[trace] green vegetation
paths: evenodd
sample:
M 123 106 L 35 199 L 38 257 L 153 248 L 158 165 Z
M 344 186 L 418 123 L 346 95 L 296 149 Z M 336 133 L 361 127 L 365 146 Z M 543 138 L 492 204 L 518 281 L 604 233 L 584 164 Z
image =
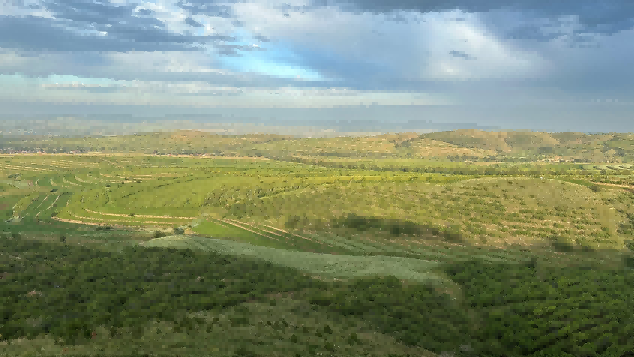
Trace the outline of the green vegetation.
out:
M 0 356 L 116 355 L 253 356 L 627 356 L 634 349 L 632 299 L 634 276 L 634 182 L 631 175 L 632 136 L 624 134 L 531 133 L 460 131 L 424 134 L 395 134 L 364 138 L 303 139 L 265 135 L 234 137 L 183 131 L 108 138 L 31 138 L 18 141 L 0 140 L 0 148 L 43 148 L 48 151 L 101 151 L 83 155 L 0 155 Z M 206 153 L 211 157 L 162 155 Z

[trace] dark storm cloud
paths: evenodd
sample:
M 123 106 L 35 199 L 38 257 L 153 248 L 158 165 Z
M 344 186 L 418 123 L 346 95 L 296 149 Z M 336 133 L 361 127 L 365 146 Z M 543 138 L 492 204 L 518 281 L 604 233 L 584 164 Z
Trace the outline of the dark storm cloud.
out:
M 462 51 L 453 50 L 449 52 L 453 57 L 455 57 L 467 59 L 475 59 L 475 58 L 466 53 Z
M 117 93 L 122 92 L 126 88 L 116 87 L 102 87 L 96 86 L 98 87 L 84 86 L 65 86 L 61 87 L 47 87 L 46 90 L 63 91 L 80 91 L 84 92 L 101 94 L 110 93 Z
M 190 46 L 191 39 L 174 36 L 170 38 L 164 35 L 152 37 L 145 34 L 144 41 L 134 41 L 134 37 L 127 41 L 109 36 L 90 36 L 82 35 L 73 30 L 64 27 L 60 21 L 54 19 L 31 16 L 22 17 L 0 16 L 0 47 L 32 51 L 115 51 L 119 52 L 134 51 L 185 51 L 195 49 Z M 142 39 L 144 36 L 135 36 Z
M 341 10 L 362 11 L 377 13 L 388 13 L 401 10 L 425 13 L 449 11 L 458 9 L 467 12 L 487 13 L 493 11 L 515 11 L 529 14 L 536 18 L 556 19 L 562 16 L 576 16 L 583 29 L 578 32 L 610 34 L 634 27 L 634 1 L 628 0 L 560 0 L 556 1 L 546 0 L 430 0 L 423 1 L 416 0 L 313 0 L 313 6 L 338 6 Z M 524 25 L 521 30 L 508 33 L 510 37 L 522 36 L 528 38 L 542 39 L 544 35 L 539 31 L 539 27 L 535 25 L 531 28 Z
M 189 17 L 187 19 L 186 17 L 185 23 L 189 25 L 189 26 L 196 27 L 203 27 L 205 26 Z
M 137 14 L 141 15 L 146 16 L 152 15 L 154 12 L 152 10 L 148 9 L 138 9 L 137 12 Z
M 234 41 L 234 37 L 224 36 L 196 36 L 175 34 L 169 31 L 164 23 L 153 17 L 139 17 L 135 14 L 150 15 L 152 11 L 141 9 L 136 13 L 136 5 L 116 5 L 106 1 L 99 3 L 89 1 L 69 0 L 47 1 L 42 2 L 42 7 L 53 14 L 56 18 L 47 18 L 32 16 L 18 17 L 0 16 L 0 47 L 28 50 L 73 51 L 114 51 L 118 52 L 137 51 L 178 51 L 195 50 L 197 44 L 213 42 L 218 40 L 227 41 Z M 102 35 L 98 36 L 85 34 L 90 31 L 101 31 Z M 192 20 L 187 22 L 193 26 Z
M 131 21 L 140 26 L 146 26 L 163 25 L 157 19 L 136 18 L 133 16 L 136 6 L 126 5 L 117 6 L 108 2 L 100 3 L 89 1 L 65 0 L 47 0 L 42 2 L 43 7 L 54 14 L 55 17 L 79 22 L 102 24 L 113 24 L 122 21 Z
M 96 29 L 109 32 L 107 36 L 87 36 L 69 28 L 67 22 L 54 19 L 31 16 L 22 17 L 0 16 L 0 47 L 39 51 L 112 51 L 116 52 L 139 51 L 179 51 L 198 50 L 193 44 L 217 40 L 232 41 L 233 37 L 223 36 L 186 36 L 174 34 L 160 29 L 139 29 L 132 26 L 128 27 L 121 25 Z
M 240 53 L 237 51 L 265 51 L 266 49 L 259 47 L 250 46 L 246 45 L 236 45 L 218 44 L 213 47 L 218 51 L 219 54 L 226 56 L 240 56 Z
M 232 7 L 229 5 L 222 4 L 222 5 L 213 3 L 213 1 L 198 1 L 200 0 L 187 1 L 187 4 L 182 0 L 175 4 L 180 8 L 187 11 L 192 15 L 203 15 L 215 17 L 227 18 L 231 18 L 235 17 Z
M 261 35 L 254 35 L 253 38 L 261 42 L 269 42 L 271 41 L 268 37 Z

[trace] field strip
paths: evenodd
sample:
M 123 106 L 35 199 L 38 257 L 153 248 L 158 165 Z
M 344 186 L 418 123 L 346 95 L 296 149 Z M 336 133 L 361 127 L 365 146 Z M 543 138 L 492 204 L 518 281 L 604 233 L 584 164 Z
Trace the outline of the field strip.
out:
M 264 232 L 286 239 L 288 239 L 287 238 L 280 234 L 263 229 L 255 226 L 255 225 L 244 222 L 242 222 L 235 220 L 229 219 L 229 221 L 231 221 L 235 223 L 247 225 L 254 228 L 259 229 Z
M 218 219 L 221 221 L 225 223 L 244 230 L 251 232 L 258 235 L 266 238 L 271 239 L 278 241 L 280 241 L 279 239 L 262 234 L 248 228 L 244 227 L 240 225 L 229 221 L 230 220 Z
M 79 182 L 89 184 L 94 183 L 92 182 L 86 181 L 81 179 L 76 176 L 74 176 L 75 180 L 77 180 Z
M 250 226 L 265 232 L 271 234 L 278 236 L 285 239 L 288 242 L 288 238 L 276 233 L 264 229 L 248 223 L 236 221 L 237 220 L 229 220 L 235 222 L 236 222 Z M 309 238 L 302 237 L 298 235 L 287 233 L 305 240 L 311 241 L 311 242 L 323 245 L 324 244 L 329 246 L 333 249 L 335 247 L 325 242 L 317 241 L 313 240 Z M 263 225 L 263 226 L 270 227 L 270 226 Z
M 3 166 L 6 168 L 14 170 L 20 170 L 39 171 L 51 171 L 47 169 L 46 169 L 30 167 L 31 166 L 19 166 L 4 164 Z
M 102 183 L 103 181 L 103 179 L 96 177 L 95 177 L 91 175 L 87 175 L 87 179 L 88 178 L 94 181 L 90 182 L 91 183 Z
M 284 230 L 274 227 L 268 225 L 264 225 L 264 226 L 281 232 L 297 237 L 301 239 L 307 240 L 315 243 L 324 244 L 324 242 L 316 241 L 310 238 L 301 236 Z
M 77 184 L 69 181 L 64 177 L 63 176 L 62 181 L 65 183 L 69 184 L 73 186 L 80 186 Z
M 424 282 L 436 281 L 438 282 L 445 281 L 442 277 L 431 272 L 442 263 L 413 258 L 382 256 L 358 256 L 325 254 L 310 252 L 302 252 L 259 246 L 247 243 L 202 237 L 192 237 L 179 235 L 153 239 L 144 243 L 143 246 L 152 246 L 180 248 L 199 249 L 233 255 L 247 255 L 267 261 L 298 269 L 310 274 L 333 277 L 344 278 L 379 275 L 391 275 L 401 279 L 412 280 Z
M 56 220 L 65 222 L 82 224 L 93 225 L 101 225 L 105 224 L 108 225 L 112 225 L 112 223 L 132 223 L 131 227 L 132 226 L 140 227 L 144 227 L 144 224 L 148 224 L 171 225 L 175 224 L 172 222 L 164 222 L 150 221 L 138 222 L 130 220 L 121 220 L 103 221 L 93 217 L 87 217 L 74 215 L 70 214 L 73 218 L 83 219 L 87 221 L 71 219 L 66 219 L 55 217 L 51 217 Z
M 56 199 L 53 201 L 49 207 L 44 210 L 48 210 L 52 208 L 57 201 L 61 196 L 62 195 L 58 195 Z M 39 213 L 35 216 L 39 215 L 40 212 L 37 212 Z
M 634 190 L 634 186 L 623 185 L 607 183 L 593 182 L 595 184 L 607 186 L 624 188 L 630 190 Z
M 91 222 L 87 222 L 76 220 L 68 219 L 64 219 L 57 217 L 51 217 L 51 219 L 57 221 L 61 222 L 78 224 L 96 226 L 100 226 L 104 224 L 102 223 Z
M 35 209 L 35 210 L 39 209 L 39 208 L 50 195 L 46 195 L 45 197 Z M 39 211 L 37 215 L 36 213 L 36 218 L 39 214 Z
M 133 217 L 148 218 L 160 218 L 187 219 L 195 219 L 198 217 L 188 217 L 168 216 L 164 216 L 144 215 L 136 215 Z M 84 208 L 84 210 L 91 213 L 107 216 L 129 217 L 129 215 L 125 214 L 104 213 L 91 210 Z

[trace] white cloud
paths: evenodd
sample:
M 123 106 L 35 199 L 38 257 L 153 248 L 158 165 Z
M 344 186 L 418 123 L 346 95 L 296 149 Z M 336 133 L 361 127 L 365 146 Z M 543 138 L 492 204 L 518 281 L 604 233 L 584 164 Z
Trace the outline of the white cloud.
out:
M 634 75 L 628 60 L 634 52 L 634 31 L 626 30 L 607 36 L 596 34 L 590 43 L 597 48 L 580 48 L 579 32 L 583 27 L 579 16 L 539 17 L 529 12 L 521 13 L 506 9 L 483 13 L 470 13 L 459 10 L 421 13 L 410 11 L 395 11 L 391 13 L 352 13 L 331 6 L 314 9 L 301 9 L 313 2 L 308 0 L 238 2 L 230 4 L 236 18 L 191 14 L 174 0 L 158 0 L 138 3 L 138 9 L 152 10 L 152 14 L 136 17 L 155 17 L 166 25 L 169 33 L 143 34 L 143 20 L 133 29 L 151 48 L 170 34 L 236 36 L 239 44 L 216 43 L 216 49 L 225 54 L 243 54 L 241 58 L 219 56 L 209 44 L 209 51 L 129 52 L 70 52 L 40 52 L 0 51 L 0 74 L 22 73 L 39 76 L 54 74 L 122 80 L 127 91 L 157 95 L 152 101 L 160 102 L 161 94 L 193 94 L 234 93 L 232 88 L 239 88 L 243 100 L 264 103 L 269 100 L 290 105 L 329 104 L 327 100 L 346 102 L 357 96 L 366 101 L 384 103 L 430 103 L 432 97 L 438 103 L 495 103 L 519 101 L 537 103 L 575 99 L 582 97 L 623 99 L 632 92 L 631 83 Z M 52 18 L 50 13 L 8 5 L 0 8 L 0 15 L 32 15 Z M 518 27 L 537 32 L 515 38 L 510 36 Z M 340 94 L 325 87 L 347 87 L 355 95 Z M 93 32 L 103 37 L 111 37 L 106 27 L 99 31 L 81 30 L 85 33 Z M 198 101 L 204 103 L 201 98 L 179 96 L 168 100 Z M 424 92 L 435 93 L 423 100 L 414 96 Z M 99 95 L 117 97 L 118 93 L 98 94 L 88 93 L 97 100 Z M 204 26 L 200 27 L 187 25 L 189 17 Z M 334 79 L 309 82 L 295 77 L 301 73 L 304 79 Z M 118 0 L 112 3 L 131 5 L 132 1 Z M 244 22 L 244 27 L 234 26 L 235 19 Z M 118 28 L 120 34 L 125 34 L 128 28 Z M 44 22 L 39 25 L 46 30 L 49 22 Z M 111 88 L 102 83 L 98 89 Z M 263 42 L 256 44 L 258 38 L 264 38 Z

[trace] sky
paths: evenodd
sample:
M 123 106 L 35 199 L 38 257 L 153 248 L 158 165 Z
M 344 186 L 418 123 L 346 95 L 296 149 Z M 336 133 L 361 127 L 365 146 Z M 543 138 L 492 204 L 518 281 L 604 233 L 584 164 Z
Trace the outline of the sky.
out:
M 82 115 L 115 123 L 142 116 L 174 120 L 195 112 L 198 122 L 229 122 L 247 118 L 272 125 L 317 126 L 353 120 L 358 123 L 351 131 L 375 131 L 368 123 L 381 123 L 383 131 L 463 126 L 552 131 L 634 131 L 634 2 L 630 0 L 509 0 L 217 0 L 158 0 L 144 1 L 110 0 L 5 0 L 0 3 L 0 119 L 3 124 L 22 116 L 49 118 Z

